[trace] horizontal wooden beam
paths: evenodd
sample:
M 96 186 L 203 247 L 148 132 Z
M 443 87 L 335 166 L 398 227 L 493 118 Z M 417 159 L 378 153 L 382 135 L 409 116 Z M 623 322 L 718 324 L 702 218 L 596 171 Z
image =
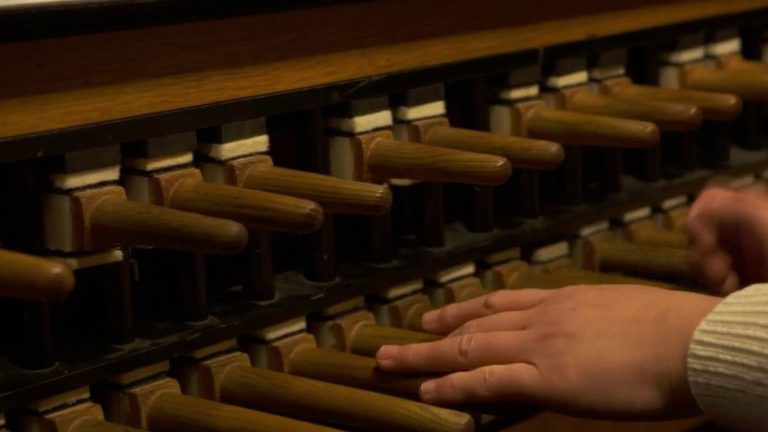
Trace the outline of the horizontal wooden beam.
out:
M 283 12 L 52 39 L 0 44 L 0 139 L 127 118 L 349 80 L 572 41 L 577 41 L 727 14 L 739 13 L 768 7 L 768 0 L 690 1 L 643 6 L 647 1 L 625 0 L 610 7 L 630 8 L 606 12 L 602 1 L 564 3 L 557 0 L 530 0 L 511 2 L 500 0 L 430 0 L 418 1 L 397 0 L 353 3 Z

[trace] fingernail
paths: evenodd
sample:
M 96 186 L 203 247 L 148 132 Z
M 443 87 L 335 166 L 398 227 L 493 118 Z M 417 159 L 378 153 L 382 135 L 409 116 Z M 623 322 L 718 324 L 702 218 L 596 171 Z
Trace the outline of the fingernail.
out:
M 427 402 L 431 401 L 434 397 L 436 385 L 433 379 L 432 381 L 427 381 L 421 384 L 419 392 L 420 396 L 423 401 Z
M 376 357 L 380 362 L 390 362 L 394 358 L 398 351 L 399 347 L 394 345 L 385 345 L 380 348 L 377 352 Z

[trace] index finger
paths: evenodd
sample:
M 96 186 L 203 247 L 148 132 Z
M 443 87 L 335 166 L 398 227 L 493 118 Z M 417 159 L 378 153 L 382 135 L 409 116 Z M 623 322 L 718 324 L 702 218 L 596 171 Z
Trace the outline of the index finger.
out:
M 468 321 L 500 312 L 524 310 L 529 309 L 541 303 L 553 291 L 540 289 L 519 289 L 517 290 L 502 290 L 462 302 L 450 304 L 437 310 L 426 312 L 422 317 L 422 328 L 426 331 L 438 334 L 447 334 L 455 330 Z

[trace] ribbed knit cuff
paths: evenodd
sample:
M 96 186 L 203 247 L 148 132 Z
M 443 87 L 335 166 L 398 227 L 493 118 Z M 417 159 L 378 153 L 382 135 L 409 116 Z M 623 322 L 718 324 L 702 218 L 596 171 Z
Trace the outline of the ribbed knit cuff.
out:
M 700 323 L 695 332 L 688 353 L 688 378 L 691 390 L 701 409 L 715 421 L 730 430 L 739 431 L 768 431 L 768 283 L 753 285 L 732 294 L 725 299 Z

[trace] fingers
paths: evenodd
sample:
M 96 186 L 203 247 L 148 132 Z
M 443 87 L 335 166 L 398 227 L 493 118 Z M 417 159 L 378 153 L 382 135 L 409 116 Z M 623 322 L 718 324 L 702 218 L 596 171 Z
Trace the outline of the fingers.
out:
M 693 274 L 700 283 L 711 292 L 719 293 L 732 273 L 732 260 L 730 255 L 721 250 L 703 251 L 693 249 L 689 256 L 689 266 Z
M 539 372 L 534 365 L 524 363 L 485 366 L 471 371 L 454 373 L 422 384 L 420 391 L 421 399 L 428 403 L 447 405 L 470 403 L 526 401 L 531 402 L 537 399 L 540 385 Z
M 510 312 L 503 312 L 468 321 L 460 327 L 448 335 L 448 337 L 454 337 L 477 333 L 482 333 L 504 331 L 511 331 L 524 330 L 529 326 L 531 315 L 531 311 L 512 311 Z
M 511 290 L 497 291 L 487 295 L 459 303 L 451 304 L 437 310 L 425 313 L 422 318 L 422 328 L 426 331 L 439 334 L 447 334 L 455 330 L 468 321 L 500 312 L 529 309 L 541 303 L 546 296 L 550 295 L 552 291 L 536 289 L 522 289 L 518 290 Z
M 390 345 L 380 348 L 376 356 L 379 365 L 383 370 L 403 372 L 450 372 L 474 369 L 485 365 L 515 363 L 525 361 L 525 349 L 532 345 L 531 337 L 525 332 L 489 332 L 442 339 L 438 341 L 400 346 Z

